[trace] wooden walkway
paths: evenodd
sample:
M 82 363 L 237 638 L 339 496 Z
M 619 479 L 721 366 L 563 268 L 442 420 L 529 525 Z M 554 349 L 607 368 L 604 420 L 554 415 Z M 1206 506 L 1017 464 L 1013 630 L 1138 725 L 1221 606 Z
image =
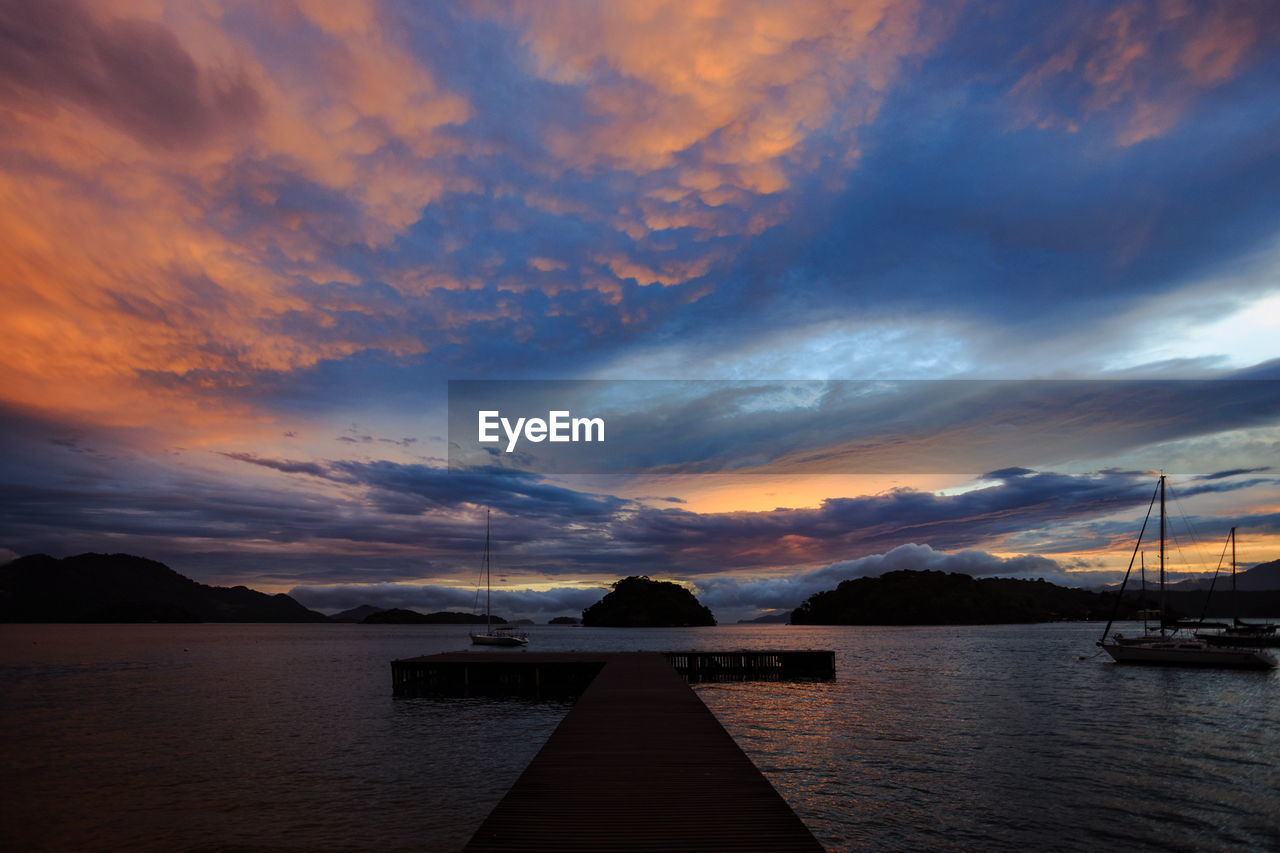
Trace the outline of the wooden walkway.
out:
M 605 664 L 535 758 L 481 826 L 465 849 L 469 853 L 582 851 L 823 851 L 820 844 L 660 652 L 604 654 Z

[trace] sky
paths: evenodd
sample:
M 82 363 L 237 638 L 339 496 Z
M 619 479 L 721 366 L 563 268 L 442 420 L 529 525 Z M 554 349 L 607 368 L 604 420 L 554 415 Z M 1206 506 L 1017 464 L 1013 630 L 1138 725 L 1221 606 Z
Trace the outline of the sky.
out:
M 471 610 L 489 514 L 495 542 L 495 612 L 541 620 L 579 613 L 618 578 L 638 573 L 689 585 L 723 622 L 791 608 L 845 578 L 904 568 L 1034 577 L 1080 587 L 1118 581 L 1128 564 L 1160 471 L 1168 473 L 1179 573 L 1212 573 L 1234 524 L 1242 565 L 1280 558 L 1280 332 L 1280 7 L 1268 0 L 1042 3 L 1037 0 L 808 2 L 218 2 L 1 0 L 0 34 L 0 556 L 124 552 L 154 558 L 203 583 L 285 592 L 326 613 L 363 604 Z M 564 468 L 496 451 L 488 464 L 461 464 L 448 383 L 495 382 L 518 393 L 550 380 L 586 383 L 574 403 L 633 419 L 593 451 L 609 465 Z

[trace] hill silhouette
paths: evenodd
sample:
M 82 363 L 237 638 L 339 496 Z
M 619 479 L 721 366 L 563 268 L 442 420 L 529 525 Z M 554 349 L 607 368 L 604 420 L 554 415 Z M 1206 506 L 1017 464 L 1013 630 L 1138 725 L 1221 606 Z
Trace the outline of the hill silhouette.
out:
M 486 624 L 486 616 L 452 611 L 439 611 L 428 614 L 401 608 L 393 608 L 369 614 L 361 621 L 365 624 Z M 494 615 L 491 619 L 493 624 L 507 624 L 506 620 Z
M 816 593 L 792 612 L 791 621 L 794 625 L 814 624 L 857 625 L 998 624 L 1111 618 L 1117 595 L 1057 586 L 1042 580 L 1023 580 L 1007 578 L 974 578 L 968 574 L 905 570 L 843 581 L 833 590 Z M 1126 595 L 1118 616 L 1128 619 L 1143 606 L 1154 606 L 1150 598 L 1141 601 Z
M 1210 576 L 1166 584 L 1165 596 L 1168 619 L 1209 617 L 1218 619 L 1233 617 L 1270 619 L 1280 615 L 1280 560 L 1272 560 L 1238 571 L 1234 580 L 1235 592 L 1232 591 L 1233 581 L 1229 568 L 1218 572 L 1216 579 Z M 1144 594 L 1139 579 L 1131 577 L 1125 595 L 1125 599 L 1142 594 L 1149 600 L 1156 600 L 1160 594 L 1149 568 Z M 1110 592 L 1118 591 L 1120 584 L 1114 584 L 1105 588 Z
M 1258 564 L 1240 573 L 1237 579 L 1237 585 L 1240 589 L 1280 591 L 1280 559 L 1267 562 Z
M 287 595 L 262 593 L 243 586 L 227 587 L 208 586 L 189 579 L 161 563 L 134 555 L 88 553 L 61 559 L 42 554 L 20 557 L 0 567 L 0 622 L 326 622 L 328 617 L 306 608 Z
M 646 576 L 631 576 L 613 583 L 611 592 L 583 611 L 582 624 L 588 627 L 660 627 L 711 626 L 717 623 L 709 608 L 703 606 L 689 590 L 675 583 L 652 580 Z
M 371 615 L 382 612 L 388 608 L 383 608 L 371 605 L 365 604 L 336 613 L 329 616 L 330 620 L 335 622 L 354 623 L 362 622 L 365 618 Z
M 1280 591 L 1280 559 L 1254 565 L 1247 569 L 1242 569 L 1237 572 L 1235 582 L 1237 589 L 1241 591 Z M 1218 573 L 1216 580 L 1210 577 L 1206 577 L 1166 584 L 1168 590 L 1177 592 L 1209 589 L 1211 585 L 1219 592 L 1230 587 L 1232 583 L 1229 566 Z

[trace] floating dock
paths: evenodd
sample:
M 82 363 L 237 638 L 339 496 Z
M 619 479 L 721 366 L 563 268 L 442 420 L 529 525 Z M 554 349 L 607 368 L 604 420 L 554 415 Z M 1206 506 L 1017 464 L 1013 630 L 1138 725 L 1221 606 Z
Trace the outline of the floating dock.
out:
M 754 651 L 740 650 L 736 651 L 691 651 L 663 653 L 678 673 L 691 683 L 739 681 L 785 681 L 832 680 L 835 676 L 834 650 L 772 650 Z
M 618 656 L 607 653 L 541 653 L 522 650 L 514 652 L 457 652 L 392 661 L 393 694 L 400 697 L 480 696 L 546 698 L 581 696 L 608 660 Z M 653 653 L 664 657 L 670 666 L 688 682 L 832 680 L 836 675 L 833 650 L 741 650 L 737 651 L 684 651 Z
M 465 654 L 431 656 L 450 659 L 467 658 L 464 677 L 470 685 L 492 687 L 498 673 L 519 674 L 522 690 L 531 676 L 543 684 L 573 681 L 591 665 L 596 668 L 585 690 L 535 758 L 465 846 L 467 853 L 610 851 L 823 851 L 821 845 L 696 695 L 662 652 L 635 652 L 597 655 Z M 455 679 L 456 674 L 441 675 L 450 665 L 432 669 L 420 658 L 392 663 L 400 687 L 415 691 L 414 677 Z M 560 671 L 548 666 L 559 662 L 569 668 Z
M 455 652 L 391 661 L 393 692 L 396 697 L 453 697 L 472 696 L 550 698 L 571 698 L 581 695 L 604 666 L 608 655 L 579 653 L 543 653 L 521 651 Z

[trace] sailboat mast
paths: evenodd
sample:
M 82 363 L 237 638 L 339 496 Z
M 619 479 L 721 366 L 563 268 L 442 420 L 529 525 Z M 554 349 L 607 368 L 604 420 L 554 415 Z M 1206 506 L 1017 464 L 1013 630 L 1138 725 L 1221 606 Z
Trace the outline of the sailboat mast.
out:
M 1154 505 L 1159 485 L 1157 485 L 1153 491 L 1139 534 L 1124 577 L 1114 603 L 1111 615 L 1108 620 L 1098 644 L 1103 645 L 1109 633 L 1120 610 L 1126 588 L 1131 575 L 1133 561 L 1138 559 L 1141 547 Z
M 1141 588 L 1139 600 L 1141 606 L 1145 598 L 1146 591 L 1145 586 L 1145 551 L 1140 556 L 1140 574 Z M 1143 606 L 1142 611 L 1144 633 L 1149 632 L 1149 608 Z
M 1166 608 L 1165 579 L 1165 540 L 1166 532 L 1165 509 L 1165 477 L 1162 473 L 1159 480 L 1160 486 L 1160 626 L 1161 636 L 1165 634 Z
M 485 555 L 486 599 L 486 624 L 487 632 L 491 633 L 491 608 L 490 603 L 491 591 L 490 587 L 491 571 L 490 536 L 490 510 L 486 510 L 486 532 Z
M 1237 595 L 1236 576 L 1236 527 L 1234 526 L 1230 529 L 1230 534 L 1232 549 L 1232 595 L 1233 625 L 1239 618 L 1239 612 Z

